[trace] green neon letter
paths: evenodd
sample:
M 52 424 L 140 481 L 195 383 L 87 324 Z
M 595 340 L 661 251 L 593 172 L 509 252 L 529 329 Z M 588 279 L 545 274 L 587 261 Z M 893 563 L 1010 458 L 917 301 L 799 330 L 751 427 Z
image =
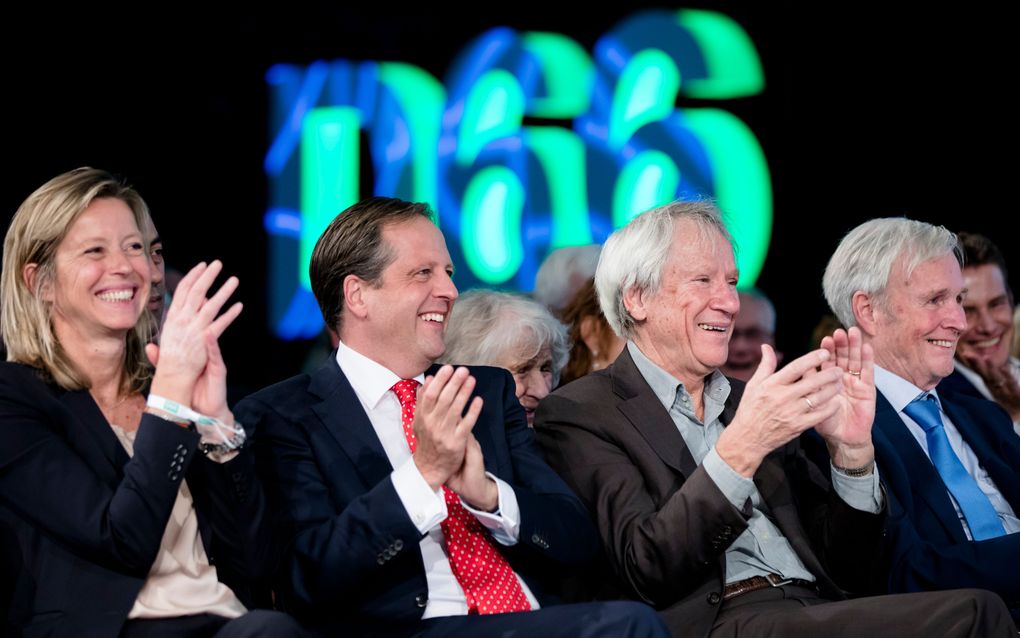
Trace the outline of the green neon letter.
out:
M 517 271 L 523 259 L 520 226 L 525 196 L 523 187 L 516 175 L 508 167 L 492 166 L 483 169 L 476 174 L 466 188 L 463 203 L 461 235 L 462 248 L 469 268 L 482 281 L 488 284 L 500 284 L 510 279 Z
M 310 290 L 308 268 L 312 251 L 321 234 L 336 215 L 358 200 L 359 152 L 360 117 L 357 109 L 349 107 L 327 107 L 312 109 L 303 121 L 301 135 L 301 217 L 299 274 L 301 284 Z

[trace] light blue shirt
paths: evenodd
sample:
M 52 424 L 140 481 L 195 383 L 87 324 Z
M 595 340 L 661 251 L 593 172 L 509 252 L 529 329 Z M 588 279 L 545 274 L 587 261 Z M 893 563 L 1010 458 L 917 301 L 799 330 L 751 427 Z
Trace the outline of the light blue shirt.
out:
M 691 397 L 681 382 L 647 358 L 632 341 L 627 347 L 638 369 L 672 418 L 696 462 L 704 467 L 709 476 L 734 507 L 742 511 L 749 498 L 753 507 L 747 529 L 727 548 L 725 583 L 733 583 L 753 576 L 774 573 L 783 577 L 814 581 L 814 577 L 801 561 L 785 537 L 771 519 L 771 513 L 752 480 L 739 474 L 720 458 L 714 446 L 725 427 L 719 419 L 730 392 L 730 382 L 717 369 L 707 378 L 703 394 L 704 419 L 700 421 L 694 411 Z M 882 497 L 877 471 L 866 477 L 850 477 L 832 471 L 834 487 L 841 498 L 856 509 L 876 513 L 882 508 Z
M 974 477 L 980 489 L 988 498 L 997 514 L 1006 532 L 1010 534 L 1020 532 L 1020 521 L 1013 510 L 980 462 L 973 450 L 967 443 L 946 412 L 941 409 L 941 400 L 939 400 L 940 412 L 946 435 L 951 447 L 969 474 Z M 877 388 L 889 402 L 926 455 L 930 459 L 926 435 L 922 427 L 902 410 L 924 391 L 905 379 L 876 365 L 875 370 L 875 379 Z M 963 514 L 952 494 L 947 491 L 967 537 L 972 540 L 972 536 Z M 937 390 L 933 389 L 927 392 L 938 399 Z

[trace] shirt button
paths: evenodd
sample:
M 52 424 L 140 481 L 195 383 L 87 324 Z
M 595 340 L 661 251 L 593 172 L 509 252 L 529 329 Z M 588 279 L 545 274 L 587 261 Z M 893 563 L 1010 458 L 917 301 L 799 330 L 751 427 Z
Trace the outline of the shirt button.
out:
M 720 602 L 721 598 L 720 594 L 716 592 L 711 592 L 707 598 L 708 603 L 712 605 L 716 605 Z

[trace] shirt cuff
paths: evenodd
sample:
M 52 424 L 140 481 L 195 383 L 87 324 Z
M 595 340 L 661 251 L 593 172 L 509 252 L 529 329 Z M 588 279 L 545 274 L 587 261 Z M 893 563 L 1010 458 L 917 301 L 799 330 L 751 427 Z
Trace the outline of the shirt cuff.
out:
M 391 479 L 398 496 L 412 522 L 421 534 L 425 534 L 440 524 L 448 515 L 447 509 L 442 490 L 433 490 L 421 474 L 414 462 L 413 458 L 409 458 L 391 473 Z
M 744 513 L 747 501 L 752 495 L 755 489 L 754 480 L 742 476 L 730 467 L 718 454 L 714 445 L 703 459 L 702 465 L 712 480 L 733 506 Z
M 830 472 L 834 489 L 838 496 L 848 504 L 855 509 L 869 513 L 876 514 L 881 511 L 884 499 L 880 485 L 879 474 L 877 465 L 873 466 L 873 471 L 868 475 L 860 477 L 852 477 L 837 471 L 830 461 Z
M 498 490 L 498 502 L 496 512 L 492 513 L 477 510 L 461 499 L 463 505 L 481 524 L 489 530 L 493 538 L 503 545 L 508 546 L 514 545 L 518 542 L 520 527 L 520 511 L 514 490 L 510 485 L 486 471 L 487 476 L 496 482 Z

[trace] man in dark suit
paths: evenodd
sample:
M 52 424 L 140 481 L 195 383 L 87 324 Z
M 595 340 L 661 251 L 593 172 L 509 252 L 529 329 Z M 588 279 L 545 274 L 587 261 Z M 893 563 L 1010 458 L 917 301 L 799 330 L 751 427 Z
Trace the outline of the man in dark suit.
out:
M 723 376 L 717 369 L 727 360 L 728 339 L 739 307 L 736 269 L 730 240 L 717 209 L 708 202 L 674 203 L 642 214 L 607 239 L 595 279 L 606 320 L 629 344 L 612 366 L 559 389 L 540 404 L 535 425 L 549 460 L 588 505 L 597 520 L 610 563 L 630 595 L 657 607 L 675 636 L 802 636 L 1011 635 L 1011 624 L 1002 602 L 986 592 L 968 591 L 845 600 L 844 590 L 864 591 L 873 580 L 884 517 L 884 500 L 874 468 L 870 430 L 875 396 L 871 353 L 856 330 L 838 331 L 823 342 L 823 348 L 791 362 L 777 373 L 775 351 L 764 345 L 761 364 L 746 386 Z M 831 485 L 797 448 L 797 435 L 812 427 L 825 439 L 831 458 Z
M 1020 604 L 1020 518 L 1020 444 L 1008 416 L 996 403 L 935 386 L 954 369 L 954 352 L 966 328 L 967 285 L 961 271 L 962 256 L 956 236 L 944 228 L 902 218 L 872 220 L 851 231 L 839 245 L 826 270 L 823 287 L 830 306 L 844 324 L 859 326 L 865 341 L 874 347 L 878 401 L 874 427 L 876 458 L 892 503 L 889 536 L 892 543 L 890 586 L 897 592 L 958 587 L 982 587 L 996 592 L 1016 611 Z
M 1013 310 L 1013 295 L 1009 284 L 1005 259 L 996 245 L 986 237 L 971 233 L 960 233 L 959 238 L 964 260 L 963 277 L 967 292 L 963 303 L 968 327 L 960 337 L 957 348 L 955 368 L 951 374 L 940 381 L 939 390 L 946 389 L 997 402 L 1010 415 L 1015 433 L 1020 434 L 1020 359 L 1009 355 L 1014 337 Z
M 443 330 L 457 296 L 449 253 L 426 205 L 373 197 L 347 209 L 330 224 L 314 248 L 310 271 L 312 287 L 328 325 L 334 327 L 340 339 L 337 355 L 314 374 L 295 377 L 253 395 L 237 406 L 240 421 L 254 423 L 260 435 L 260 461 L 279 536 L 278 600 L 306 624 L 325 633 L 419 636 L 536 634 L 546 636 L 657 636 L 666 632 L 651 609 L 630 603 L 555 606 L 549 585 L 564 565 L 587 562 L 598 546 L 584 507 L 541 458 L 506 370 L 431 365 L 444 352 Z

